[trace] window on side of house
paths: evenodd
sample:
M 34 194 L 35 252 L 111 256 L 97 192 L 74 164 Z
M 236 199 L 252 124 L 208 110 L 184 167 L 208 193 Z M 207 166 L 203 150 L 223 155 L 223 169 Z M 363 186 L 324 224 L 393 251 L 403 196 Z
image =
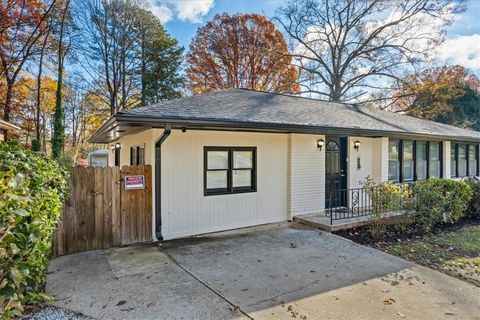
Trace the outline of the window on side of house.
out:
M 451 144 L 450 159 L 450 177 L 452 178 L 457 177 L 457 144 Z
M 413 158 L 414 150 L 414 145 L 413 141 L 409 141 L 405 140 L 403 142 L 402 155 L 403 159 L 402 164 L 402 169 L 403 181 L 413 181 L 414 177 L 414 156 Z
M 389 167 L 388 174 L 388 179 L 391 181 L 399 181 L 400 177 L 400 140 L 390 140 L 389 142 L 388 157 L 389 155 L 388 169 Z
M 417 141 L 416 144 L 416 154 L 415 158 L 416 164 L 416 178 L 417 180 L 421 180 L 426 179 L 428 175 L 427 174 L 427 143 L 424 141 Z
M 214 195 L 256 191 L 256 147 L 205 147 L 204 150 L 204 195 Z
M 471 176 L 477 176 L 478 174 L 478 146 L 476 145 L 469 145 L 468 148 L 468 175 Z
M 428 154 L 429 160 L 429 177 L 441 177 L 441 142 L 430 142 L 429 145 L 429 150 Z
M 117 147 L 115 147 L 114 154 L 114 160 L 115 166 L 120 166 L 120 151 L 121 149 Z
M 456 176 L 461 177 L 466 177 L 467 175 L 467 148 L 465 144 L 458 144 L 457 147 L 457 164 L 458 170 L 457 168 L 458 175 Z
M 144 146 L 134 146 L 130 148 L 130 165 L 133 166 L 137 166 L 144 165 L 145 163 L 145 158 L 144 153 L 145 155 L 145 150 Z

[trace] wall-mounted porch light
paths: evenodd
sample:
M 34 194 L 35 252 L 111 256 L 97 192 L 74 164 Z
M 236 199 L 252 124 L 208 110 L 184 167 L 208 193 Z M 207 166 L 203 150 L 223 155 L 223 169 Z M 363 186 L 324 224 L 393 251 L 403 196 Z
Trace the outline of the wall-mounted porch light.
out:
M 361 144 L 362 143 L 358 140 L 357 139 L 354 143 L 354 148 L 358 153 Z
M 115 145 L 115 149 L 121 149 L 121 144 L 117 142 Z
M 115 150 L 115 145 L 111 144 L 110 148 L 112 152 Z
M 317 146 L 320 151 L 322 151 L 323 145 L 324 147 L 325 141 L 322 139 L 321 139 L 317 141 Z

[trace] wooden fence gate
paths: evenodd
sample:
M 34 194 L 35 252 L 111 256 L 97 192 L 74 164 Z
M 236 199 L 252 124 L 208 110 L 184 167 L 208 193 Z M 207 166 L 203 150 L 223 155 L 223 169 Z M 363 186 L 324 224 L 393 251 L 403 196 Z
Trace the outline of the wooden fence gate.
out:
M 70 197 L 65 202 L 60 224 L 55 232 L 53 246 L 53 255 L 58 256 L 91 250 L 108 248 L 117 246 L 152 241 L 152 169 L 150 165 L 143 166 L 124 166 L 121 170 L 117 167 L 97 168 L 73 168 L 71 174 L 71 184 Z

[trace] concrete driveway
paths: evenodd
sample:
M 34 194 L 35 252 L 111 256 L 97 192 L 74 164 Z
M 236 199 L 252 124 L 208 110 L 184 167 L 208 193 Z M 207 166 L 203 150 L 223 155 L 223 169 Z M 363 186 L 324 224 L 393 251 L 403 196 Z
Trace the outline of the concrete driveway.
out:
M 161 245 L 140 246 L 84 253 L 58 258 L 51 263 L 46 290 L 57 297 L 54 305 L 67 308 L 95 318 L 118 319 L 346 319 L 480 319 L 480 288 L 446 275 L 414 264 L 370 248 L 358 245 L 340 237 L 295 224 L 284 223 L 215 234 L 186 240 L 166 242 Z

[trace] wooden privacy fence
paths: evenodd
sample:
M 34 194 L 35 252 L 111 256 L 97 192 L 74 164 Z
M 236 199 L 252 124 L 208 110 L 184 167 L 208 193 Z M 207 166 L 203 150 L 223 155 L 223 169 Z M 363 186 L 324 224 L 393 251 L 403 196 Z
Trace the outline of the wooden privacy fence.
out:
M 143 166 L 124 166 L 121 170 L 117 167 L 97 168 L 73 168 L 71 174 L 71 186 L 70 197 L 65 202 L 61 220 L 54 235 L 53 252 L 55 256 L 70 254 L 83 251 L 108 248 L 123 245 L 152 241 L 152 169 L 150 165 Z M 126 186 L 125 180 L 128 180 L 128 186 Z

